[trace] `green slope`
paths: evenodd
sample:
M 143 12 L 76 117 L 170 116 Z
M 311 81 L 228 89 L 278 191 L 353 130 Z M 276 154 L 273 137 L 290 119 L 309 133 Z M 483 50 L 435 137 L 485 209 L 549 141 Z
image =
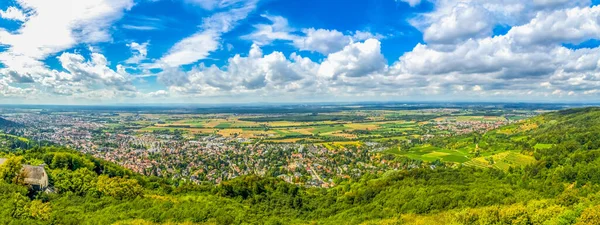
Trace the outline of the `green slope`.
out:
M 461 164 L 470 166 L 436 164 L 435 170 L 427 163 L 408 170 L 363 175 L 361 179 L 342 183 L 328 189 L 298 187 L 274 178 L 245 176 L 217 185 L 190 185 L 181 181 L 139 176 L 116 165 L 62 148 L 33 148 L 26 151 L 7 150 L 3 154 L 17 164 L 44 161 L 57 194 L 34 193 L 14 179 L 14 170 L 4 165 L 0 169 L 0 224 L 203 224 L 576 224 L 600 224 L 600 158 L 599 139 L 600 109 L 594 108 L 562 111 L 543 115 L 518 124 L 514 124 L 482 135 L 467 136 L 436 140 L 415 150 L 414 155 L 429 157 L 448 157 L 455 151 L 468 156 L 475 143 L 480 155 Z M 400 164 L 415 165 L 413 160 L 400 156 L 391 159 Z M 490 166 L 476 158 L 491 159 L 495 162 Z
M 430 140 L 429 143 L 402 150 L 396 149 L 388 152 L 414 159 L 429 161 L 439 160 L 445 162 L 454 163 L 462 165 L 481 167 L 494 167 L 506 170 L 513 166 L 522 166 L 531 164 L 535 161 L 534 154 L 535 150 L 550 149 L 558 143 L 571 140 L 588 139 L 588 143 L 583 143 L 587 149 L 596 149 L 600 147 L 595 137 L 600 137 L 600 110 L 596 108 L 586 108 L 582 109 L 572 109 L 546 114 L 517 123 L 502 127 L 483 134 L 474 133 L 455 137 Z
M 6 128 L 19 127 L 23 126 L 21 124 L 8 120 L 5 119 L 0 117 L 0 130 Z

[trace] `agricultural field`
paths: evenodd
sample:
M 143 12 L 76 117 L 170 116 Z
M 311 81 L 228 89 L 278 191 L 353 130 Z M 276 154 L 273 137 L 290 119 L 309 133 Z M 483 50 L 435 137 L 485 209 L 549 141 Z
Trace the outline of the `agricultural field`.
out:
M 135 125 L 140 126 L 137 133 L 158 132 L 173 132 L 177 131 L 194 135 L 219 135 L 225 137 L 256 139 L 277 143 L 284 143 L 303 142 L 308 143 L 356 141 L 374 141 L 378 142 L 393 141 L 404 141 L 414 139 L 426 139 L 432 136 L 445 136 L 452 135 L 454 130 L 460 132 L 470 132 L 478 130 L 484 130 L 508 123 L 512 120 L 497 112 L 491 112 L 489 116 L 484 113 L 471 110 L 447 109 L 441 109 L 403 110 L 369 110 L 353 109 L 330 113 L 297 113 L 275 114 L 234 114 L 230 113 L 210 114 L 138 114 L 125 113 L 118 116 L 127 118 L 138 117 Z M 464 162 L 463 158 L 455 157 L 450 154 L 446 158 Z M 525 118 L 526 114 L 517 114 Z

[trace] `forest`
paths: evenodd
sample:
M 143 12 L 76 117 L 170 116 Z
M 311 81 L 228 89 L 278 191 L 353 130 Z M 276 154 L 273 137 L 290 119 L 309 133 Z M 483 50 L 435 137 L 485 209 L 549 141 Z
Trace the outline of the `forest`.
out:
M 515 150 L 535 158 L 534 164 L 512 166 L 506 170 L 490 167 L 476 167 L 440 162 L 421 162 L 419 166 L 373 174 L 364 174 L 359 178 L 340 182 L 331 188 L 307 188 L 294 185 L 274 177 L 244 176 L 217 184 L 192 184 L 181 180 L 142 176 L 115 164 L 86 155 L 64 147 L 11 144 L 5 141 L 0 156 L 8 159 L 0 168 L 0 224 L 600 224 L 600 108 L 579 108 L 544 114 L 519 123 L 501 127 L 483 134 L 474 133 L 447 138 L 434 139 L 426 144 L 452 149 L 475 145 L 475 150 L 481 153 Z M 38 165 L 44 163 L 53 191 L 38 192 L 22 184 L 21 164 Z M 401 163 L 409 160 L 400 155 L 382 153 L 386 159 Z M 5 140 L 22 141 L 12 136 L 4 136 Z

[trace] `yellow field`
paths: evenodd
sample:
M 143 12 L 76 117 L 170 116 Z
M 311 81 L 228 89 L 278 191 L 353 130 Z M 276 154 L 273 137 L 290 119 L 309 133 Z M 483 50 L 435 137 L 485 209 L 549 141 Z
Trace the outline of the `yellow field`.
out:
M 373 130 L 379 128 L 379 125 L 374 123 L 349 123 L 344 125 L 355 130 Z
M 314 134 L 310 131 L 314 129 L 312 128 L 300 128 L 298 129 L 294 129 L 293 131 L 298 133 L 307 135 L 311 135 Z

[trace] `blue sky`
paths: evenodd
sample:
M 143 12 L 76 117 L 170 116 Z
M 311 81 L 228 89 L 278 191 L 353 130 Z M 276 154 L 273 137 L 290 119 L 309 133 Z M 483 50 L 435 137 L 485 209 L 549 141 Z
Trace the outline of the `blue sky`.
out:
M 269 102 L 370 101 L 493 101 L 598 102 L 600 91 L 600 8 L 597 1 L 583 0 L 355 0 L 304 1 L 260 0 L 10 0 L 0 2 L 0 103 L 88 104 L 139 103 L 214 103 Z

